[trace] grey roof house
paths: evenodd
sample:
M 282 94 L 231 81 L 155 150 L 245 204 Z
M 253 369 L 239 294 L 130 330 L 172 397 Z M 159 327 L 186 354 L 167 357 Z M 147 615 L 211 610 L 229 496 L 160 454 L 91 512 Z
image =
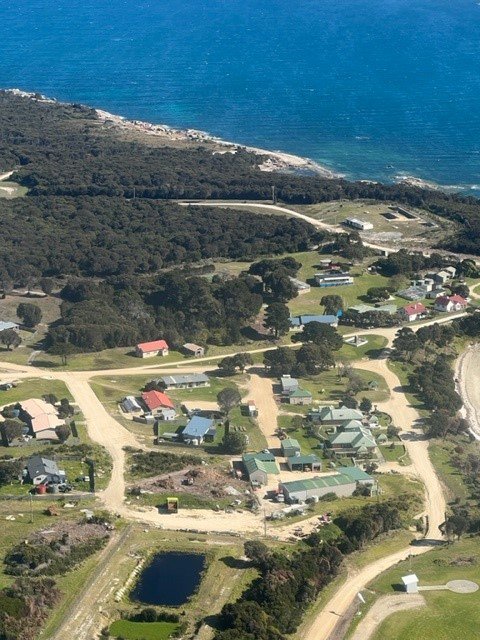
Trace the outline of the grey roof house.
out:
M 205 418 L 197 415 L 194 415 L 189 421 L 182 433 L 183 440 L 194 444 L 200 444 L 205 441 L 210 442 L 214 440 L 216 433 L 213 420 L 209 418 Z
M 162 376 L 159 380 L 166 389 L 174 389 L 204 387 L 210 386 L 210 382 L 208 376 L 202 373 L 200 374 L 194 373 L 196 374 L 188 374 L 169 376 Z
M 51 483 L 58 484 L 66 482 L 66 478 L 65 471 L 60 469 L 55 461 L 35 455 L 28 460 L 26 465 L 27 479 L 35 485 Z

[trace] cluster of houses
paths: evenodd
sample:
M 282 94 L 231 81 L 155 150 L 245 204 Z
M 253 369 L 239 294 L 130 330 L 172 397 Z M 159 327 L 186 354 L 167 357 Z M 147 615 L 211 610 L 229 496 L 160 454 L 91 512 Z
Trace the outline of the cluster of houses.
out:
M 278 494 L 286 503 L 293 504 L 303 503 L 310 500 L 317 500 L 328 494 L 334 494 L 339 497 L 350 497 L 359 486 L 373 487 L 375 482 L 373 478 L 362 470 L 356 467 L 339 467 L 335 472 L 331 472 L 309 478 L 285 482 L 281 481 L 278 486 Z M 243 467 L 248 478 L 253 486 L 264 486 L 268 484 L 269 476 L 279 476 L 280 472 L 275 456 L 268 449 L 261 452 L 244 454 L 242 458 Z M 298 471 L 321 472 L 322 462 L 313 454 L 303 455 L 296 439 L 285 439 L 282 443 L 282 454 L 285 458 L 286 464 L 291 471 Z
M 173 400 L 163 391 L 153 389 L 141 393 L 140 397 L 126 396 L 121 403 L 121 407 L 126 413 L 133 414 L 134 418 L 147 423 L 155 423 L 155 421 L 174 421 L 178 416 Z M 185 443 L 197 446 L 205 442 L 213 442 L 216 436 L 215 417 L 200 415 L 195 412 L 189 412 L 189 420 L 181 433 L 162 433 L 162 438 L 173 441 L 180 440 Z M 207 375 L 194 373 L 194 374 L 167 375 L 151 381 L 165 390 L 174 389 L 189 389 L 207 387 L 211 384 Z
M 136 344 L 135 353 L 136 357 L 145 358 L 158 356 L 162 356 L 164 357 L 169 355 L 169 346 L 164 339 Z M 199 345 L 192 343 L 186 343 L 181 347 L 184 354 L 190 357 L 203 357 L 205 354 L 205 348 Z
M 296 378 L 294 378 L 289 375 L 284 375 L 280 378 L 281 390 L 281 397 L 282 401 L 291 405 L 308 405 L 312 403 L 313 397 L 309 391 L 300 387 L 299 382 Z
M 338 408 L 331 406 L 324 406 L 311 409 L 308 414 L 308 419 L 312 422 L 324 426 L 327 437 L 325 444 L 325 449 L 339 456 L 345 456 L 357 458 L 368 457 L 376 453 L 377 445 L 371 429 L 378 427 L 378 418 L 374 415 L 367 417 L 360 411 L 343 406 Z
M 410 286 L 406 289 L 397 292 L 396 296 L 412 301 L 417 301 L 426 298 L 436 300 L 437 298 L 446 294 L 444 286 L 449 281 L 456 277 L 456 270 L 454 266 L 450 266 L 437 272 L 427 273 L 424 278 L 412 281 Z

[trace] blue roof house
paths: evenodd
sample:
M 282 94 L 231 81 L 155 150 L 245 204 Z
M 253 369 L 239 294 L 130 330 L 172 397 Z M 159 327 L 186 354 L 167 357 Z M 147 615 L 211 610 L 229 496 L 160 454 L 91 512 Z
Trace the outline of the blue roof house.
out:
M 182 437 L 185 442 L 196 445 L 206 442 L 211 442 L 215 439 L 216 431 L 213 419 L 203 417 L 196 415 L 194 415 L 187 424 L 182 434 Z
M 301 316 L 290 317 L 290 331 L 298 331 L 302 330 L 305 325 L 311 322 L 318 322 L 322 324 L 327 324 L 334 327 L 338 326 L 338 317 L 335 315 L 299 315 Z

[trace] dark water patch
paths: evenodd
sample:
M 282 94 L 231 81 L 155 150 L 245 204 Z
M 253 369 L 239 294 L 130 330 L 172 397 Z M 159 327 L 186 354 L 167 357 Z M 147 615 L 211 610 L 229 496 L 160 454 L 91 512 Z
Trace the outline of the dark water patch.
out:
M 131 595 L 132 599 L 146 604 L 170 606 L 178 606 L 184 604 L 197 589 L 201 581 L 201 575 L 205 565 L 205 555 L 190 553 L 177 553 L 173 552 L 156 554 L 140 575 L 139 579 Z

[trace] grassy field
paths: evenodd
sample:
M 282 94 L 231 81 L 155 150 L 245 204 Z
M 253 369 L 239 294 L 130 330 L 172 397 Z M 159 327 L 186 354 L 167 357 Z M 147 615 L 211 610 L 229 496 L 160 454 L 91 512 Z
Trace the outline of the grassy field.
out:
M 344 360 L 353 361 L 365 358 L 377 358 L 382 349 L 388 344 L 387 339 L 382 336 L 372 335 L 367 335 L 368 342 L 364 345 L 357 347 L 344 343 L 341 349 L 334 354 L 336 360 Z M 351 327 L 348 327 L 348 333 L 352 333 L 356 330 Z M 357 333 L 361 333 L 360 329 Z
M 480 627 L 480 590 L 472 594 L 456 594 L 449 591 L 430 591 L 423 593 L 427 603 L 427 607 L 406 612 L 396 613 L 385 620 L 374 635 L 372 640 L 411 640 L 412 638 L 420 640 L 450 640 L 454 638 L 474 639 L 478 637 L 478 631 Z M 378 595 L 393 594 L 397 591 L 401 576 L 414 571 L 419 578 L 421 585 L 442 585 L 450 580 L 465 579 L 480 583 L 480 567 L 478 559 L 478 551 L 479 539 L 474 537 L 462 540 L 451 545 L 439 548 L 428 553 L 403 562 L 391 570 L 383 574 L 368 587 Z
M 429 455 L 436 470 L 443 484 L 446 488 L 449 499 L 458 498 L 463 501 L 470 497 L 470 491 L 464 480 L 463 474 L 455 467 L 451 464 L 451 459 L 455 454 L 454 448 L 460 445 L 466 452 L 470 452 L 473 456 L 478 455 L 479 450 L 479 446 L 477 442 L 472 443 L 466 438 L 459 439 L 455 442 L 446 440 L 432 439 L 429 444 Z
M 0 391 L 0 406 L 16 403 L 31 398 L 40 398 L 46 394 L 54 394 L 59 400 L 66 397 L 69 401 L 73 401 L 73 398 L 66 386 L 62 381 L 54 380 L 48 380 L 41 378 L 31 378 L 17 381 L 19 385 L 6 391 Z M 11 378 L 14 379 L 14 373 Z
M 178 624 L 174 623 L 162 622 L 149 623 L 141 622 L 133 622 L 126 620 L 118 620 L 111 625 L 110 630 L 111 637 L 116 638 L 122 638 L 125 640 L 166 640 L 171 637 L 171 634 L 178 628 Z

